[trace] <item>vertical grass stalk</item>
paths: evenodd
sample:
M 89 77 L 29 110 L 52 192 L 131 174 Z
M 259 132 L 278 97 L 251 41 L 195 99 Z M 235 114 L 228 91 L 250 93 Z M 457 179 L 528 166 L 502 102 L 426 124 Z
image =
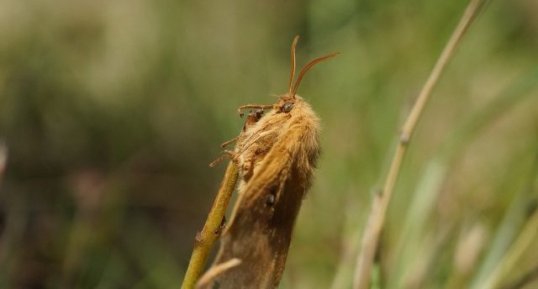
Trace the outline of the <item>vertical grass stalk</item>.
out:
M 211 208 L 203 228 L 202 231 L 197 234 L 191 258 L 183 280 L 182 289 L 194 289 L 196 284 L 203 270 L 212 247 L 219 236 L 225 213 L 230 199 L 236 185 L 238 174 L 238 168 L 231 160 L 228 165 L 222 182 Z
M 380 236 L 385 220 L 386 213 L 400 170 L 408 145 L 433 89 L 437 83 L 448 62 L 452 57 L 463 36 L 475 18 L 485 1 L 481 0 L 471 0 L 468 5 L 464 13 L 443 50 L 427 80 L 421 90 L 417 99 L 412 109 L 401 130 L 400 139 L 390 166 L 388 173 L 381 191 L 375 195 L 372 206 L 367 225 L 363 234 L 360 252 L 358 256 L 353 283 L 353 288 L 358 289 L 365 289 L 369 287 L 372 267 Z

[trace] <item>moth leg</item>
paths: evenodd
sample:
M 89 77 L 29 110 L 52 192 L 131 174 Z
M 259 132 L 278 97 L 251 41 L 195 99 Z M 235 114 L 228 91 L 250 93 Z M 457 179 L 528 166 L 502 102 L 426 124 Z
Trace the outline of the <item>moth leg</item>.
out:
M 243 165 L 243 171 L 245 172 L 243 178 L 247 181 L 252 177 L 254 169 L 255 163 L 255 158 L 251 157 L 250 160 L 245 161 Z
M 247 104 L 249 105 L 244 105 L 239 107 L 238 110 L 238 114 L 239 112 L 240 116 L 243 116 L 243 110 L 248 109 L 259 109 L 263 110 L 268 109 L 272 109 L 273 107 L 273 105 L 263 105 Z
M 243 128 L 243 132 L 244 132 L 250 127 L 257 123 L 263 116 L 264 114 L 264 110 L 262 109 L 257 109 L 254 111 L 250 111 L 245 121 Z M 240 114 L 241 118 L 243 115 L 242 111 Z
M 238 159 L 239 155 L 239 154 L 233 151 L 228 150 L 224 150 L 223 153 L 226 156 L 231 157 L 229 158 L 233 161 L 236 161 Z
M 222 143 L 220 146 L 222 148 L 224 148 L 233 143 L 237 141 L 239 137 L 236 137 L 234 138 Z
M 209 164 L 210 167 L 214 167 L 219 163 L 228 157 L 233 161 L 236 162 L 238 157 L 238 154 L 235 152 L 228 150 L 224 150 L 222 154 L 216 159 Z
M 219 163 L 225 159 L 226 155 L 223 154 L 221 155 L 216 159 L 212 161 L 209 165 L 209 167 L 214 167 Z

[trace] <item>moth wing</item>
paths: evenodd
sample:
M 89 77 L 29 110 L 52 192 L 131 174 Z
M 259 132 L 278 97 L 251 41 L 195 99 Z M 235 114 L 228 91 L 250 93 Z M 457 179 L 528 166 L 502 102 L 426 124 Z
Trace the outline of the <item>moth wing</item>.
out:
M 234 288 L 274 288 L 278 285 L 284 269 L 293 228 L 303 197 L 309 185 L 309 181 L 313 166 L 312 162 L 317 156 L 317 142 L 315 131 L 310 131 L 298 125 L 290 125 L 285 136 L 281 136 L 264 158 L 250 180 L 242 190 L 231 220 L 230 225 L 223 236 L 220 249 L 214 264 L 225 262 L 233 258 L 241 259 L 241 264 L 225 272 L 215 280 L 221 289 Z M 309 150 L 305 145 L 312 144 L 316 146 L 313 150 Z M 307 173 L 301 168 L 308 166 Z M 313 156 L 309 151 L 315 151 Z

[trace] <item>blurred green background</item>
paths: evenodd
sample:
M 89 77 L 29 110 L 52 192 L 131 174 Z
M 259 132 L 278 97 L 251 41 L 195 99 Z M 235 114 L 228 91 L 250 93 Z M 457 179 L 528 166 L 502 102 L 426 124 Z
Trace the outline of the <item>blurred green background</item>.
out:
M 34 1 L 4 0 L 0 2 L 0 137 L 7 148 L 8 159 L 0 190 L 0 288 L 179 288 L 192 249 L 194 234 L 201 228 L 224 171 L 224 165 L 211 169 L 207 165 L 220 154 L 219 144 L 237 135 L 243 124 L 235 109 L 246 103 L 273 103 L 276 95 L 286 90 L 289 70 L 289 49 L 293 36 L 299 33 L 298 60 L 299 66 L 317 56 L 338 50 L 342 55 L 313 69 L 306 77 L 298 93 L 310 102 L 322 120 L 322 154 L 314 185 L 305 200 L 299 217 L 281 288 L 351 288 L 352 271 L 373 192 L 379 187 L 393 150 L 399 128 L 467 2 L 463 1 L 348 1 L 221 1 L 121 0 L 111 1 L 49 0 Z M 499 276 L 498 285 L 509 286 L 526 275 L 537 277 L 538 241 L 526 225 L 537 204 L 538 104 L 538 2 L 532 0 L 492 1 L 468 33 L 440 82 L 413 139 L 390 208 L 374 284 L 386 288 L 465 288 L 480 284 L 491 275 Z M 502 274 L 493 273 L 514 246 L 523 249 L 511 265 L 503 267 Z M 522 235 L 531 239 L 522 248 L 518 241 Z M 524 288 L 538 288 L 536 281 Z

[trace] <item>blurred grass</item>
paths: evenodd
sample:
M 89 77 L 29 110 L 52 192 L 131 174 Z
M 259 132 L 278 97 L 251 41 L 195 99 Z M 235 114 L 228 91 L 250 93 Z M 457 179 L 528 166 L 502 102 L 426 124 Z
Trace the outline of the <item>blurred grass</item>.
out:
M 234 109 L 245 103 L 270 103 L 287 88 L 288 48 L 293 36 L 300 33 L 298 63 L 330 51 L 340 51 L 343 55 L 311 71 L 299 92 L 313 105 L 323 121 L 323 152 L 314 186 L 303 204 L 281 288 L 349 288 L 358 242 L 373 192 L 378 185 L 400 125 L 467 1 L 351 1 L 245 2 L 219 1 L 199 2 L 177 1 L 27 1 L 5 0 L 0 5 L 0 136 L 9 148 L 8 164 L 0 189 L 0 211 L 5 224 L 0 234 L 0 288 L 157 288 L 178 286 L 189 256 L 196 230 L 200 229 L 225 168 L 209 169 L 206 165 L 219 154 L 218 144 L 236 135 L 242 124 Z M 408 156 L 392 202 L 382 243 L 378 276 L 380 288 L 463 286 L 482 275 L 478 272 L 504 255 L 518 234 L 529 208 L 537 200 L 536 171 L 532 164 L 538 148 L 538 92 L 536 76 L 538 41 L 538 7 L 533 0 L 492 1 L 468 34 L 433 95 Z M 536 267 L 538 242 L 534 241 L 499 283 L 508 284 Z M 463 247 L 478 251 L 470 271 L 458 265 L 457 252 Z M 499 228 L 512 227 L 511 234 Z

